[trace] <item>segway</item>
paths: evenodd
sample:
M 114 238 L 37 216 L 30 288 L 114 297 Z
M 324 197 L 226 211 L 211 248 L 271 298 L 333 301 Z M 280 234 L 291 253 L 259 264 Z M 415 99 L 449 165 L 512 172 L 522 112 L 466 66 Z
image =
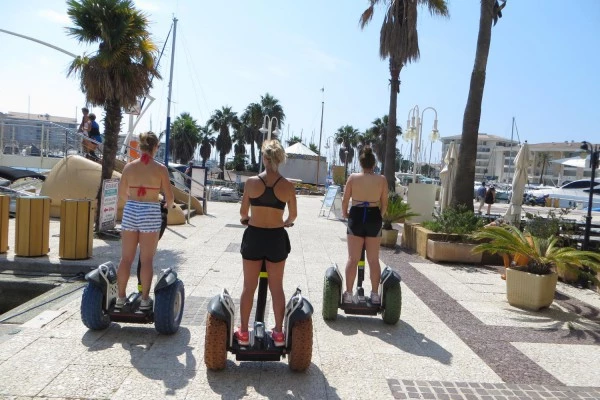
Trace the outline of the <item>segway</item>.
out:
M 260 273 L 254 328 L 250 333 L 250 344 L 246 346 L 240 345 L 234 336 L 235 306 L 233 300 L 227 290 L 223 289 L 221 294 L 214 296 L 209 303 L 207 311 L 204 360 L 206 367 L 211 370 L 221 370 L 226 367 L 227 351 L 235 354 L 238 361 L 278 361 L 284 357 L 288 356 L 290 369 L 294 371 L 304 371 L 310 366 L 312 357 L 312 318 L 313 308 L 310 302 L 303 295 L 298 287 L 286 305 L 283 324 L 285 337 L 285 345 L 277 348 L 265 328 L 264 315 L 265 311 L 268 285 L 268 275 L 264 261 Z
M 388 266 L 385 267 L 381 273 L 380 278 L 379 292 L 381 300 L 381 304 L 375 304 L 371 303 L 370 296 L 365 296 L 362 284 L 364 280 L 365 256 L 365 248 L 363 247 L 361 254 L 361 258 L 358 264 L 357 283 L 357 287 L 353 297 L 352 303 L 343 303 L 342 298 L 343 276 L 335 263 L 330 267 L 326 271 L 324 279 L 322 315 L 324 320 L 335 320 L 337 317 L 337 309 L 339 308 L 343 310 L 345 314 L 366 315 L 376 315 L 381 312 L 383 321 L 388 324 L 396 324 L 400 318 L 401 306 L 401 288 L 400 284 L 401 278 L 399 274 Z
M 102 330 L 108 328 L 111 321 L 148 324 L 154 323 L 157 331 L 162 334 L 174 334 L 179 328 L 183 314 L 185 295 L 183 282 L 177 278 L 176 272 L 170 267 L 160 271 L 154 290 L 155 298 L 153 310 L 140 310 L 142 291 L 140 279 L 141 260 L 138 260 L 137 274 L 138 282 L 137 291 L 129 295 L 125 305 L 120 309 L 114 308 L 118 296 L 117 283 L 117 269 L 112 262 L 107 262 L 87 274 L 85 278 L 88 282 L 83 292 L 81 306 L 81 318 L 86 327 L 93 330 Z M 162 216 L 162 222 L 159 237 L 162 237 L 167 225 L 167 210 L 163 204 L 161 208 Z

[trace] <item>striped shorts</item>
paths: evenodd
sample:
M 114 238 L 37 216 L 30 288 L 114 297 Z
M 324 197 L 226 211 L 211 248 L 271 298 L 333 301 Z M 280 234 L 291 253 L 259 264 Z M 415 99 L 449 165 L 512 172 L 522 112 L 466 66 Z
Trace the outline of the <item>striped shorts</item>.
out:
M 121 225 L 121 230 L 132 231 L 137 231 L 146 233 L 153 232 L 159 232 L 161 228 L 161 223 L 162 223 L 160 202 L 145 202 L 128 200 L 125 205 L 123 211 L 123 215 Z

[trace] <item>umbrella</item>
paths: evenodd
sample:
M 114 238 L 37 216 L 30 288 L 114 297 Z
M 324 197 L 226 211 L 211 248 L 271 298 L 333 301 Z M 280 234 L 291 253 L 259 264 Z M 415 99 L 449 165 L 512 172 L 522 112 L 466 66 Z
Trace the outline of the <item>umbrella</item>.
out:
M 448 207 L 452 193 L 452 185 L 456 171 L 455 170 L 457 159 L 457 154 L 455 144 L 454 142 L 451 142 L 444 158 L 444 167 L 440 173 L 440 179 L 442 184 L 441 188 L 440 199 L 440 206 L 441 212 Z
M 523 201 L 523 197 L 525 186 L 527 183 L 527 172 L 529 164 L 529 147 L 526 141 L 522 146 L 515 158 L 514 163 L 514 173 L 512 185 L 512 194 L 509 206 L 505 214 L 504 218 L 511 223 L 516 223 L 520 221 L 521 217 L 521 208 Z

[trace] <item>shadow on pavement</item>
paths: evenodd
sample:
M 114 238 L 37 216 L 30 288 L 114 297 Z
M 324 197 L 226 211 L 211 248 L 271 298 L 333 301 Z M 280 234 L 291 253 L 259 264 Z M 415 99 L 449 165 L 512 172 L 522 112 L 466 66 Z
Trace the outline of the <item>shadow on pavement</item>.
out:
M 360 332 L 383 341 L 388 344 L 408 353 L 423 357 L 428 357 L 446 365 L 450 365 L 453 355 L 440 345 L 423 334 L 417 331 L 409 324 L 401 320 L 395 325 L 387 325 L 383 323 L 379 317 L 367 317 L 347 316 L 341 317 L 339 315 L 337 320 L 333 322 L 326 322 L 329 327 L 346 335 L 354 335 Z
M 224 398 L 238 399 L 252 395 L 250 388 L 260 395 L 270 399 L 281 399 L 285 398 L 298 399 L 310 398 L 315 399 L 324 397 L 335 400 L 340 398 L 337 394 L 335 387 L 330 386 L 326 378 L 318 367 L 313 362 L 306 372 L 294 372 L 290 370 L 287 362 L 284 358 L 281 362 L 244 362 L 239 365 L 228 359 L 226 369 L 222 371 L 207 371 L 207 380 L 213 392 L 220 395 Z

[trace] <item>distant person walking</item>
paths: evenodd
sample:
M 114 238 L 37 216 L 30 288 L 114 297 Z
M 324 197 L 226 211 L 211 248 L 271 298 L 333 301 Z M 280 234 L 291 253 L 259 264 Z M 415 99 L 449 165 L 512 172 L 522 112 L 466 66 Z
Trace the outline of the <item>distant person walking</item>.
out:
M 77 131 L 85 137 L 89 137 L 89 132 L 91 128 L 91 122 L 89 116 L 89 110 L 86 106 L 81 109 L 83 115 L 82 120 Z M 85 157 L 88 152 L 88 141 L 84 138 L 82 141 L 82 149 Z
M 485 181 L 481 181 L 481 185 L 477 190 L 477 201 L 479 201 L 479 205 L 478 212 L 481 213 L 481 211 L 485 203 L 485 198 L 487 190 L 486 191 Z
M 485 197 L 485 201 L 484 201 L 488 206 L 487 210 L 487 214 L 489 217 L 491 210 L 491 205 L 495 203 L 495 195 L 496 193 L 494 185 L 491 185 L 487 191 L 486 192 Z
M 89 116 L 90 124 L 90 128 L 88 134 L 89 138 L 96 142 L 101 143 L 102 141 L 99 124 L 96 121 L 96 116 L 94 113 L 90 113 Z M 98 144 L 93 142 L 88 142 L 88 153 L 86 157 L 95 161 L 99 161 L 100 159 L 95 152 L 98 148 Z

